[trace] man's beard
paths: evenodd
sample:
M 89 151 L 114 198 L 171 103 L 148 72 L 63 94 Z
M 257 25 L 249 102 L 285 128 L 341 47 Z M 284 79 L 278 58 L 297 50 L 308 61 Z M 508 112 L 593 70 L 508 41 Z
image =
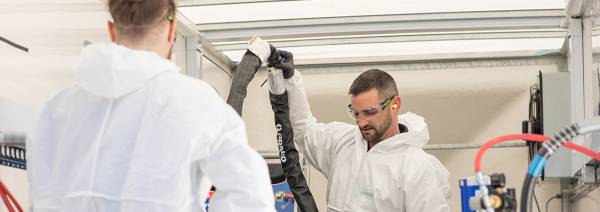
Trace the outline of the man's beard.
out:
M 373 124 L 372 126 L 371 124 L 364 126 L 361 130 L 361 134 L 364 139 L 369 142 L 376 142 L 380 141 L 386 132 L 388 131 L 392 124 L 392 119 L 389 111 L 387 111 L 385 120 L 382 124 L 378 126 Z M 376 132 L 370 135 L 366 135 L 362 130 L 364 130 L 365 129 L 372 129 Z

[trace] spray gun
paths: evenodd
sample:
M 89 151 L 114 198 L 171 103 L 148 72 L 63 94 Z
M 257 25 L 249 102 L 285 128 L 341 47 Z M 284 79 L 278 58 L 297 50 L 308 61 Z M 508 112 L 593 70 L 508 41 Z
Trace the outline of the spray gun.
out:
M 286 62 L 287 60 L 286 58 L 278 54 L 277 55 L 277 59 L 271 64 L 276 64 Z M 261 83 L 260 87 L 263 87 L 264 85 L 268 80 L 268 78 L 266 79 Z M 277 51 L 276 49 L 275 51 Z

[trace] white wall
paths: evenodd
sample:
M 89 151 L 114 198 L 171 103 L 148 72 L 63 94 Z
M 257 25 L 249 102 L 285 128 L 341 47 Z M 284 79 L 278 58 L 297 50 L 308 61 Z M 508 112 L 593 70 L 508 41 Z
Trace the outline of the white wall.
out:
M 4 109 L 18 104 L 20 108 L 19 116 L 27 117 L 34 116 L 42 107 L 46 99 L 68 85 L 73 84 L 72 67 L 78 59 L 77 55 L 85 40 L 96 42 L 108 40 L 108 36 L 104 28 L 107 18 L 105 12 L 95 12 L 87 10 L 76 13 L 51 11 L 53 6 L 46 4 L 41 4 L 41 1 L 15 2 L 0 2 L 0 8 L 13 8 L 12 9 L 0 11 L 0 25 L 4 27 L 0 31 L 0 35 L 19 44 L 29 48 L 29 53 L 26 53 L 0 42 L 0 100 L 0 108 Z M 0 178 L 13 193 L 23 207 L 28 207 L 28 190 L 26 172 L 21 170 L 0 166 Z M 21 118 L 2 116 L 0 120 L 0 131 L 9 130 Z M 5 211 L 4 205 L 0 203 L 0 211 Z M 34 13 L 41 16 L 32 17 Z M 30 12 L 26 12 L 27 8 L 31 8 Z
M 231 87 L 232 79 L 230 75 L 215 64 L 205 57 L 203 57 L 201 78 L 208 83 L 214 87 L 221 97 L 226 100 L 229 93 L 230 87 Z

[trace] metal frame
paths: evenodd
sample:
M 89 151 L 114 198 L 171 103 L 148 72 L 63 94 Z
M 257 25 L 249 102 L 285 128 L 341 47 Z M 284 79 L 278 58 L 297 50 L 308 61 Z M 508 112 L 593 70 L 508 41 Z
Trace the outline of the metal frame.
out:
M 448 150 L 467 149 L 477 149 L 481 148 L 484 144 L 429 144 L 424 146 L 423 150 Z M 514 148 L 527 147 L 527 144 L 524 142 L 510 142 L 512 143 L 498 144 L 490 148 Z
M 535 10 L 491 11 L 436 13 L 378 15 L 341 17 L 302 18 L 296 19 L 234 22 L 201 24 L 196 24 L 196 29 L 201 32 L 204 39 L 202 43 L 211 42 L 217 51 L 244 50 L 247 46 L 246 42 L 251 36 L 258 34 L 262 38 L 279 47 L 290 47 L 380 43 L 432 41 L 531 38 L 567 38 L 567 30 L 561 29 L 561 25 L 564 21 L 564 10 L 556 9 Z M 422 61 L 460 59 L 496 59 L 536 57 L 561 54 L 560 49 L 547 51 L 520 51 L 477 53 L 466 53 L 415 55 L 347 58 L 296 59 L 294 63 L 299 66 L 327 66 L 356 64 L 387 63 L 402 61 Z
M 10 13 L 27 13 L 29 14 L 39 12 L 89 12 L 106 11 L 106 4 L 102 1 L 88 1 L 90 0 L 78 2 L 74 1 L 63 2 L 59 1 L 34 2 L 30 1 L 5 1 L 0 4 L 0 11 L 4 11 Z
M 301 0 L 178 0 L 177 2 L 177 6 L 180 7 L 186 7 L 207 6 L 220 5 L 237 4 L 242 4 L 257 3 L 274 2 L 295 1 L 303 1 Z
M 484 144 L 428 144 L 423 147 L 424 150 L 456 150 L 473 149 L 477 149 L 481 148 Z M 527 144 L 523 142 L 510 142 L 512 143 L 499 144 L 493 146 L 489 148 L 518 148 L 527 147 Z M 275 151 L 257 151 L 266 159 L 279 159 L 279 152 Z
M 596 173 L 592 173 L 593 181 L 594 182 L 588 183 L 583 182 L 582 178 L 578 179 L 577 185 L 572 188 L 572 196 L 571 194 L 569 201 L 574 202 L 584 197 L 599 187 L 600 187 L 600 183 L 598 173 L 598 168 L 594 166 L 593 171 Z
M 571 118 L 572 122 L 579 122 L 592 117 L 596 115 L 595 99 L 596 91 L 597 74 L 594 74 L 593 67 L 592 35 L 593 28 L 592 19 L 584 15 L 588 4 L 583 1 L 577 0 L 568 1 L 567 14 L 571 16 L 569 20 L 570 50 L 569 58 L 571 78 Z M 572 153 L 572 166 L 574 170 L 570 170 L 573 174 L 582 167 L 589 160 L 585 156 Z M 592 142 L 590 134 L 582 137 L 574 139 L 574 142 L 590 148 Z
M 572 203 L 571 199 L 572 193 L 573 179 L 571 178 L 561 178 L 560 181 L 560 192 L 562 196 L 561 201 L 561 212 L 572 212 Z
M 403 62 L 416 62 L 425 61 L 429 62 L 436 61 L 446 61 L 451 60 L 455 61 L 460 60 L 479 60 L 486 59 L 484 60 L 504 59 L 525 58 L 529 58 L 551 56 L 556 56 L 560 55 L 561 49 L 555 49 L 541 52 L 533 50 L 519 51 L 491 52 L 456 53 L 442 54 L 412 55 L 388 56 L 355 57 L 335 58 L 326 58 L 318 59 L 320 58 L 306 59 L 294 59 L 295 64 L 297 67 L 332 66 L 337 66 L 377 64 L 381 64 Z
M 410 14 L 380 15 L 340 17 L 310 18 L 279 20 L 268 20 L 222 23 L 200 24 L 196 25 L 196 29 L 204 34 L 206 38 L 213 42 L 227 42 L 244 41 L 257 33 L 265 39 L 303 38 L 329 36 L 367 35 L 372 34 L 443 32 L 498 30 L 543 29 L 559 29 L 564 16 L 564 10 L 549 9 L 545 10 L 525 10 L 503 11 L 468 12 L 434 13 Z
M 201 47 L 198 48 L 203 52 L 205 57 L 215 64 L 229 76 L 233 76 L 233 71 L 234 64 L 232 60 L 226 56 L 221 52 L 215 49 L 215 48 L 210 42 L 205 39 L 201 39 L 199 44 L 197 44 Z
M 581 121 L 594 115 L 593 105 L 594 93 L 588 91 L 595 91 L 594 86 L 594 82 L 598 80 L 597 75 L 593 73 L 593 61 L 592 36 L 597 34 L 593 28 L 591 17 L 585 17 L 584 13 L 588 10 L 588 3 L 584 0 L 569 0 L 567 4 L 566 11 L 567 15 L 566 24 L 569 30 L 569 37 L 563 46 L 563 53 L 567 54 L 569 62 L 569 66 L 568 70 L 571 74 L 571 120 L 574 122 Z M 561 203 L 561 211 L 566 212 L 572 211 L 571 204 L 576 201 L 597 187 L 596 185 L 591 185 L 578 186 L 573 184 L 574 177 L 561 179 L 561 192 L 563 196 Z M 587 158 L 578 154 L 571 153 L 571 164 L 578 169 L 585 166 Z M 591 136 L 585 136 L 574 139 L 574 142 L 588 147 L 591 146 Z M 571 170 L 574 176 L 577 170 Z
M 408 71 L 429 70 L 443 70 L 465 68 L 485 68 L 498 67 L 521 66 L 544 65 L 558 65 L 563 59 L 561 55 L 552 55 L 550 56 L 518 58 L 505 58 L 501 59 L 497 58 L 493 59 L 459 59 L 432 61 L 398 61 L 387 63 L 376 63 L 376 65 L 379 69 L 386 70 Z M 307 74 L 320 74 L 343 73 L 361 73 L 369 69 L 374 68 L 372 64 L 343 64 L 338 65 L 327 66 L 323 65 L 316 66 L 306 65 L 297 65 L 300 72 Z
M 275 39 L 267 40 L 272 44 L 278 47 L 320 46 L 325 45 L 339 45 L 352 44 L 375 43 L 415 42 L 422 41 L 435 41 L 458 40 L 471 40 L 494 39 L 507 39 L 530 38 L 563 38 L 567 36 L 567 31 L 562 29 L 555 30 L 535 30 L 503 31 L 486 31 L 464 32 L 447 32 L 425 33 L 384 34 L 345 36 L 336 36 L 309 38 Z M 235 42 L 217 42 L 213 44 L 217 50 L 222 51 L 239 50 L 247 48 L 247 41 L 237 41 Z
M 219 68 L 231 76 L 233 62 L 222 53 L 215 50 L 211 43 L 204 41 L 205 40 L 195 29 L 194 24 L 178 11 L 176 15 L 177 27 L 177 33 L 182 36 L 184 40 L 179 42 L 184 42 L 185 50 L 179 50 L 184 56 L 183 60 L 178 60 L 179 66 L 183 69 L 183 73 L 189 76 L 200 79 L 202 78 L 202 65 L 204 57 L 208 58 L 212 62 L 216 64 Z
M 203 52 L 199 49 L 198 48 L 198 41 L 197 37 L 187 37 L 185 38 L 186 56 L 186 75 L 187 75 L 194 78 L 201 79 L 202 79 L 202 70 L 203 56 Z
M 573 122 L 583 121 L 584 117 L 583 106 L 584 102 L 583 89 L 582 83 L 584 80 L 584 75 L 583 77 L 584 69 L 583 30 L 583 24 L 582 19 L 571 19 L 571 22 L 569 26 L 570 33 L 570 68 L 572 85 L 571 89 L 572 103 L 571 107 L 572 111 L 571 117 Z

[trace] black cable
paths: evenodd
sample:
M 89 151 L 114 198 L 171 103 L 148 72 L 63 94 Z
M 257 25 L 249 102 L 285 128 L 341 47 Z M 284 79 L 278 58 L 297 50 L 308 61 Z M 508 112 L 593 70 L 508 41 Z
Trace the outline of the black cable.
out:
M 0 41 L 2 41 L 14 47 L 23 51 L 28 52 L 28 48 L 25 47 L 15 43 L 5 38 L 0 36 Z
M 541 207 L 540 209 L 539 203 L 536 196 L 535 191 L 535 187 L 532 192 L 533 193 L 533 197 L 535 201 L 537 209 L 538 209 L 538 212 L 541 212 Z
M 535 182 L 536 182 L 538 177 L 533 175 L 529 173 L 527 173 L 523 184 L 521 196 L 521 200 L 520 211 L 523 212 L 528 212 L 530 211 L 528 206 L 530 201 L 532 200 L 533 194 L 534 193 L 530 191 L 533 191 L 535 186 Z M 547 154 L 547 149 L 544 148 L 543 147 L 537 155 L 543 155 Z
M 522 189 L 521 202 L 520 211 L 523 212 L 527 212 L 529 211 L 528 204 L 529 201 L 532 197 L 532 192 L 529 192 L 531 189 L 532 191 L 535 184 L 535 183 L 532 183 L 532 181 L 534 182 L 536 177 L 533 176 L 529 174 L 528 173 L 524 181 Z
M 529 105 L 528 110 L 529 108 L 529 119 L 527 131 L 523 133 L 530 133 L 531 131 L 529 125 L 533 125 L 533 124 L 535 121 L 533 108 L 534 100 L 534 93 L 533 88 L 534 90 L 535 85 L 532 85 L 530 88 L 530 92 Z M 529 153 L 528 155 L 529 157 L 529 162 L 533 159 L 535 144 L 532 142 L 527 141 Z
M 554 199 L 558 199 L 562 198 L 562 195 L 561 194 L 557 194 L 547 200 L 545 208 L 545 212 L 548 212 L 548 207 L 550 202 Z
M 580 134 L 579 129 L 579 125 L 573 124 L 557 133 L 548 141 L 544 143 L 543 147 L 536 155 L 533 162 L 529 165 L 529 169 L 524 182 L 521 195 L 521 201 L 520 212 L 529 212 L 528 204 L 531 200 L 533 191 L 535 187 L 535 182 L 537 181 L 540 170 L 543 166 L 543 164 L 552 154 L 555 151 L 563 145 L 566 141 L 570 140 Z

